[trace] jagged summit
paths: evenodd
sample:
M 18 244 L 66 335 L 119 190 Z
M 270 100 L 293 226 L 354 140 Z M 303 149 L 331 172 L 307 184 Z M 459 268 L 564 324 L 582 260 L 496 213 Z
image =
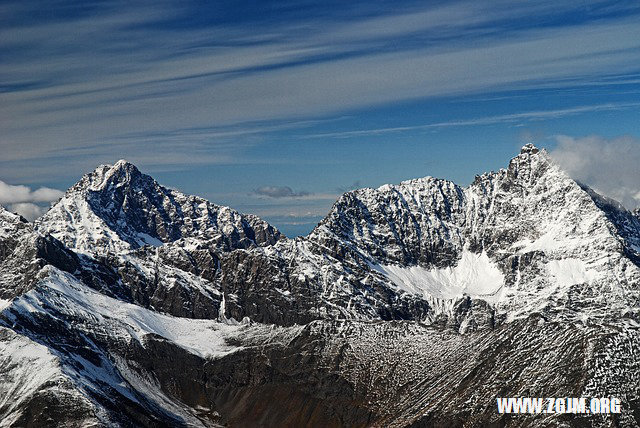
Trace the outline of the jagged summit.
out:
M 553 161 L 545 149 L 539 149 L 531 144 L 527 144 L 521 150 L 520 154 L 511 159 L 506 170 L 506 174 L 507 178 L 515 183 L 528 186 L 534 185 L 535 181 L 543 176 L 549 176 L 554 175 L 565 178 L 569 178 L 568 174 L 561 170 Z
M 132 163 L 124 159 L 119 159 L 113 166 L 114 168 L 118 168 L 126 166 L 130 166 L 135 168 L 138 169 Z
M 121 185 L 130 184 L 138 180 L 154 181 L 151 177 L 143 175 L 135 165 L 125 160 L 121 159 L 112 165 L 107 164 L 103 164 L 99 166 L 93 171 L 87 174 L 69 190 L 76 190 L 80 191 L 87 189 L 94 191 L 100 191 L 111 185 Z
M 1 205 L 0 206 L 0 220 L 5 221 L 11 222 L 18 221 L 18 220 L 20 216 L 19 215 L 11 212 L 5 208 Z
M 535 154 L 539 152 L 540 151 L 534 144 L 530 143 L 528 143 L 523 146 L 520 151 L 520 154 Z
M 82 252 L 125 251 L 147 244 L 156 245 L 181 239 L 196 238 L 224 248 L 245 248 L 255 245 L 271 245 L 279 239 L 280 233 L 272 226 L 253 215 L 243 215 L 228 207 L 215 205 L 199 197 L 187 195 L 160 185 L 151 177 L 140 172 L 136 166 L 124 160 L 120 160 L 113 165 L 101 165 L 68 190 L 61 200 L 36 222 L 37 230 L 51 234 L 72 248 Z
M 625 293 L 640 275 L 634 264 L 640 257 L 640 225 L 632 216 L 569 177 L 544 150 L 528 144 L 501 170 L 480 175 L 466 188 L 447 180 L 427 177 L 344 193 L 309 236 L 292 242 L 282 241 L 269 252 L 259 251 L 233 255 L 221 261 L 227 289 L 238 289 L 238 296 L 253 296 L 248 290 L 261 290 L 268 283 L 277 290 L 287 290 L 302 298 L 309 289 L 320 292 L 317 302 L 327 302 L 334 316 L 349 317 L 432 318 L 451 310 L 457 300 L 466 296 L 491 303 L 494 309 L 506 316 L 548 308 L 556 311 L 563 299 L 573 299 L 577 288 L 588 295 L 606 283 L 610 291 L 592 294 L 592 303 L 601 305 L 611 293 Z M 144 246 L 180 242 L 180 248 L 207 246 L 221 252 L 272 246 L 281 238 L 276 229 L 254 216 L 240 214 L 228 208 L 163 187 L 123 159 L 112 166 L 104 165 L 84 177 L 36 225 L 37 230 L 50 233 L 76 251 L 99 254 L 125 252 Z M 239 298 L 227 301 L 227 309 L 237 316 L 281 317 L 286 324 L 296 319 L 296 315 L 245 310 Z M 234 271 L 236 264 L 252 274 L 247 278 Z M 183 262 L 197 265 L 194 271 L 203 272 L 212 270 L 193 261 Z M 539 290 L 553 290 L 557 295 L 553 298 Z M 180 257 L 195 259 L 189 251 Z
M 344 193 L 318 227 L 307 238 L 281 239 L 276 229 L 258 219 L 164 187 L 126 161 L 100 166 L 82 179 L 34 226 L 0 208 L 0 406 L 0 426 L 233 426 L 237 425 L 338 426 L 448 426 L 471 421 L 479 426 L 506 425 L 638 426 L 640 410 L 640 333 L 640 218 L 570 178 L 544 151 L 527 146 L 504 169 L 480 175 L 468 188 L 430 177 Z M 495 397 L 622 397 L 623 412 L 601 418 L 569 414 L 519 414 L 517 420 L 495 412 Z
M 140 172 L 136 165 L 124 159 L 120 159 L 112 165 L 104 165 L 115 171 L 120 171 L 138 173 Z
M 466 189 L 451 181 L 429 176 L 405 181 L 397 185 L 387 184 L 375 189 L 368 188 L 351 191 L 342 195 L 334 205 L 329 213 L 309 237 L 315 239 L 328 233 L 352 242 L 368 256 L 381 258 L 387 261 L 421 265 L 427 267 L 440 264 L 459 254 L 466 243 L 463 229 L 476 227 L 473 222 L 486 222 L 485 216 L 491 211 L 491 198 L 502 200 L 509 194 L 522 198 L 525 194 L 538 192 L 537 187 L 546 192 L 552 183 L 563 183 L 577 190 L 577 184 L 553 162 L 545 150 L 540 150 L 531 143 L 522 148 L 521 153 L 511 159 L 507 168 L 477 176 L 474 182 Z M 327 240 L 326 236 L 318 239 Z
M 308 239 L 326 248 L 357 250 L 363 260 L 376 265 L 399 290 L 426 298 L 434 308 L 443 303 L 434 296 L 450 299 L 464 295 L 491 302 L 494 307 L 511 315 L 537 310 L 555 311 L 559 302 L 584 299 L 588 294 L 592 305 L 600 307 L 599 317 L 606 306 L 617 300 L 619 309 L 625 308 L 630 301 L 613 296 L 637 294 L 633 287 L 640 281 L 640 271 L 633 261 L 638 259 L 640 227 L 621 206 L 601 202 L 596 193 L 575 181 L 552 160 L 545 150 L 527 144 L 505 169 L 481 175 L 468 187 L 464 188 L 448 181 L 429 178 L 405 181 L 400 184 L 353 191 L 342 196 Z

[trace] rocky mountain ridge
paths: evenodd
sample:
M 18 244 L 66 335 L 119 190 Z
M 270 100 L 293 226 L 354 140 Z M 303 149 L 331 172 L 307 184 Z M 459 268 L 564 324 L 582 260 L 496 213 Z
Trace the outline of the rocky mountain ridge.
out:
M 253 215 L 243 215 L 227 207 L 215 205 L 199 197 L 187 195 L 160 185 L 150 177 L 141 173 L 133 164 L 121 160 L 112 166 L 103 165 L 84 177 L 75 185 L 41 218 L 36 221 L 38 231 L 56 236 L 71 249 L 80 252 L 125 252 L 147 244 L 156 246 L 182 239 L 199 241 L 226 250 L 273 244 L 280 238 L 280 231 Z
M 455 426 L 565 423 L 569 426 L 632 425 L 640 421 L 640 364 L 636 350 L 639 343 L 640 217 L 572 179 L 542 150 L 527 144 L 505 169 L 480 175 L 467 187 L 430 177 L 345 193 L 307 238 L 288 239 L 265 221 L 164 187 L 126 161 L 101 166 L 81 179 L 34 225 L 0 208 L 0 372 L 7 381 L 0 389 L 0 426 L 132 426 L 253 426 L 259 424 L 289 426 Z M 626 412 L 603 419 L 561 415 L 531 415 L 516 419 L 495 413 L 495 396 L 545 396 L 614 395 L 624 400 Z M 563 367 L 548 372 L 542 367 Z

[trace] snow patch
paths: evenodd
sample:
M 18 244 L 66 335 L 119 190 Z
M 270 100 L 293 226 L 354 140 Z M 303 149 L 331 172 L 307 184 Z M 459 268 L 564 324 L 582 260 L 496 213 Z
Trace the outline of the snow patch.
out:
M 149 245 L 157 247 L 160 246 L 164 245 L 164 242 L 156 238 L 145 233 L 138 233 L 137 236 L 139 245 L 143 246 L 144 244 Z
M 500 270 L 489 258 L 485 252 L 479 254 L 464 250 L 460 259 L 455 267 L 428 269 L 418 266 L 405 267 L 396 265 L 376 265 L 372 267 L 387 276 L 395 285 L 399 289 L 411 294 L 440 299 L 453 299 L 466 295 L 483 298 L 484 300 L 491 301 L 499 299 L 498 293 L 504 285 L 504 278 Z
M 0 417 L 2 426 L 11 426 L 20 416 L 20 410 L 24 402 L 28 401 L 32 396 L 48 382 L 54 385 L 56 381 L 64 378 L 59 365 L 59 360 L 45 347 L 23 336 L 18 335 L 9 330 L 1 329 L 2 340 L 0 342 L 0 368 L 2 372 L 2 382 L 0 382 Z
M 585 263 L 582 260 L 574 258 L 566 258 L 568 259 L 555 260 L 549 261 L 546 266 L 549 275 L 553 277 L 558 285 L 563 286 L 568 286 L 576 284 L 591 283 L 596 277 L 598 273 L 591 270 L 587 270 Z
M 44 293 L 32 290 L 12 302 L 12 308 L 23 313 L 43 312 L 42 306 L 43 300 L 47 300 L 47 306 L 56 306 L 59 310 L 70 312 L 69 316 L 79 316 L 86 319 L 98 319 L 144 344 L 145 335 L 155 334 L 175 343 L 190 352 L 203 357 L 220 357 L 236 351 L 237 347 L 227 346 L 225 337 L 237 331 L 239 327 L 229 325 L 210 320 L 181 318 L 162 314 L 103 295 L 83 285 L 71 275 L 47 265 L 50 276 L 39 285 L 48 288 Z

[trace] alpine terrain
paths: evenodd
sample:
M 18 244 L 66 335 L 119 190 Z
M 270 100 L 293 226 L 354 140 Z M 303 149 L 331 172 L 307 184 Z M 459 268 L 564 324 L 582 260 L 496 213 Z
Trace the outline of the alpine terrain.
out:
M 463 426 L 640 426 L 640 216 L 569 177 L 544 151 L 527 144 L 505 169 L 480 175 L 467 187 L 430 177 L 344 193 L 308 237 L 289 239 L 262 219 L 162 186 L 126 161 L 100 166 L 77 183 L 34 224 L 0 208 L 0 426 L 122 426 L 167 427 L 344 426 L 402 427 Z M 601 415 L 548 413 L 500 414 L 495 403 L 498 397 L 619 397 L 622 413 Z

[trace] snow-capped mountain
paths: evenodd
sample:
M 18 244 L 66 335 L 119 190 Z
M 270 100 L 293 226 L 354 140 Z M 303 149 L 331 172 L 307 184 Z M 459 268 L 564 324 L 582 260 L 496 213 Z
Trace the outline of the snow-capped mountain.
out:
M 330 260 L 317 247 L 314 254 L 305 240 L 287 240 L 272 226 L 255 216 L 241 214 L 227 207 L 218 206 L 195 196 L 188 196 L 161 186 L 130 163 L 120 161 L 112 166 L 101 166 L 74 185 L 35 225 L 38 232 L 51 235 L 76 252 L 114 267 L 122 282 L 131 290 L 131 298 L 140 305 L 175 315 L 199 318 L 231 317 L 240 320 L 246 316 L 256 321 L 288 325 L 329 317 L 352 318 L 395 318 L 408 319 L 427 316 L 427 303 L 412 298 L 405 301 L 379 283 L 376 291 L 367 284 L 361 284 L 343 259 Z
M 505 169 L 478 176 L 468 188 L 430 177 L 344 193 L 309 237 L 288 239 L 263 220 L 163 187 L 126 161 L 100 167 L 83 177 L 34 225 L 0 207 L 0 426 L 256 426 L 435 426 L 548 424 L 633 426 L 640 422 L 639 296 L 640 278 L 640 217 L 570 178 L 544 151 L 527 144 Z M 496 396 L 617 396 L 626 411 L 600 419 L 574 415 L 519 415 L 517 420 L 495 412 Z
M 568 302 L 588 302 L 592 310 L 588 316 L 621 316 L 637 304 L 640 273 L 638 266 L 640 226 L 636 218 L 619 204 L 608 201 L 590 189 L 574 181 L 554 163 L 545 152 L 528 144 L 510 163 L 508 168 L 478 176 L 469 187 L 463 188 L 453 183 L 429 177 L 373 189 L 361 189 L 343 195 L 309 238 L 338 256 L 347 249 L 353 249 L 391 282 L 390 287 L 427 299 L 435 310 L 466 296 L 491 303 L 499 316 L 529 315 L 532 311 L 559 312 L 568 316 L 585 316 L 582 311 L 572 312 Z
M 63 196 L 36 224 L 41 232 L 50 234 L 75 251 L 95 254 L 107 252 L 124 252 L 147 244 L 156 246 L 179 240 L 193 240 L 226 250 L 256 246 L 272 245 L 280 238 L 280 231 L 253 215 L 243 215 L 227 207 L 215 205 L 199 197 L 185 195 L 177 191 L 165 188 L 124 160 L 120 160 L 113 166 L 103 165 L 86 175 Z

